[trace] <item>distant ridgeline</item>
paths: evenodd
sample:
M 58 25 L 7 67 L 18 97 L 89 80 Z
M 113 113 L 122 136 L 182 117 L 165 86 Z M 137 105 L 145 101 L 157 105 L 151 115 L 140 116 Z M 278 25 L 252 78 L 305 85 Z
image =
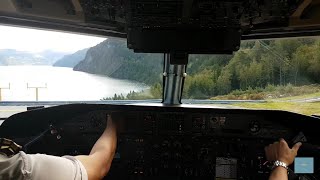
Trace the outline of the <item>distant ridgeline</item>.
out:
M 51 65 L 66 54 L 67 53 L 60 52 L 56 52 L 48 50 L 40 52 L 29 52 L 21 51 L 13 49 L 0 49 L 0 66 L 21 65 Z
M 80 61 L 84 60 L 84 59 L 89 48 L 85 48 L 87 49 L 80 50 L 72 54 L 63 56 L 62 58 L 53 64 L 53 66 L 64 67 L 70 67 L 72 68 L 76 66 Z
M 210 98 L 219 95 L 224 95 L 237 90 L 259 89 L 259 91 L 263 91 L 268 86 L 285 86 L 289 84 L 297 86 L 320 83 L 320 40 L 314 39 L 286 39 L 282 40 L 247 41 L 242 42 L 241 49 L 232 55 L 190 55 L 187 71 L 188 75 L 185 83 L 183 96 L 186 98 Z M 83 61 L 79 62 L 73 70 L 104 75 L 115 78 L 132 80 L 148 84 L 156 92 L 161 92 L 161 76 L 163 68 L 163 56 L 159 54 L 136 54 L 127 48 L 124 40 L 109 38 L 107 40 L 89 49 Z
M 83 61 L 82 61 L 74 67 L 74 71 L 81 71 L 89 73 L 104 75 L 114 78 L 125 79 L 132 80 L 144 83 L 150 85 L 161 81 L 161 74 L 163 70 L 163 55 L 159 54 L 151 54 L 135 53 L 127 48 L 126 42 L 124 40 L 118 39 L 109 38 L 101 43 L 89 49 Z

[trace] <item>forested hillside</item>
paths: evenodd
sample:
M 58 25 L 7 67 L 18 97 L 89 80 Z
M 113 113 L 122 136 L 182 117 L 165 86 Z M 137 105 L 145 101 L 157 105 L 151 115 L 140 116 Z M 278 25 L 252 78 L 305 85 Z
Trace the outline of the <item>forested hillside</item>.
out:
M 263 89 L 270 85 L 275 86 L 281 86 L 290 85 L 297 86 L 320 83 L 320 40 L 314 39 L 283 39 L 285 40 L 255 41 L 251 41 L 243 42 L 240 50 L 232 55 L 191 55 L 187 71 L 188 75 L 185 86 L 184 94 L 185 98 L 210 98 L 219 95 L 224 95 L 236 90 L 259 89 Z M 142 54 L 134 54 L 131 50 L 127 49 L 125 41 L 114 39 L 109 39 L 94 47 L 89 49 L 85 59 L 74 68 L 76 70 L 105 75 L 116 78 L 133 80 L 145 83 L 151 86 L 151 92 L 154 97 L 161 97 L 161 91 L 162 55 Z
M 219 55 L 209 56 L 192 56 L 188 67 L 189 77 L 186 83 L 185 95 L 188 97 L 201 98 L 206 98 L 214 96 L 227 94 L 234 90 L 243 90 L 260 88 L 264 88 L 269 85 L 280 86 L 284 86 L 289 84 L 297 86 L 320 83 L 320 41 L 312 39 L 288 39 L 284 40 L 260 41 L 243 42 L 241 49 L 232 56 L 223 56 Z
M 133 53 L 133 51 L 128 49 L 124 40 L 118 39 L 109 38 L 109 39 L 101 43 L 96 46 L 89 49 L 84 60 L 74 67 L 74 70 L 87 72 L 89 73 L 105 75 L 110 77 L 122 79 L 127 79 L 142 82 L 151 85 L 159 81 L 161 77 L 160 75 L 163 69 L 162 68 L 162 55 L 158 54 L 149 54 Z

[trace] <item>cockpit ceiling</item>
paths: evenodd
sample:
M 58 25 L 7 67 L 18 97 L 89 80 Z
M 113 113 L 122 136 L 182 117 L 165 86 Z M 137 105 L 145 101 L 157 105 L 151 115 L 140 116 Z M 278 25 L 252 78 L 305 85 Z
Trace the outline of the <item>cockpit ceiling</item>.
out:
M 126 38 L 128 28 L 139 25 L 144 28 L 164 29 L 169 28 L 210 28 L 223 27 L 227 28 L 237 26 L 241 27 L 242 33 L 242 39 L 258 39 L 303 36 L 312 36 L 320 34 L 320 0 L 228 0 L 226 1 L 214 0 L 112 0 L 0 0 L 0 23 L 66 31 L 78 32 L 83 33 Z

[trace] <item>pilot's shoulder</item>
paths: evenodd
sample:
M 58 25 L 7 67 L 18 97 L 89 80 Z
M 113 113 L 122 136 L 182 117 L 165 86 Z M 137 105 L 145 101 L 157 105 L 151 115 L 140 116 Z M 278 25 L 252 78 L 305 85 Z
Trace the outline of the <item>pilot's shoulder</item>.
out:
M 21 153 L 19 153 L 11 157 L 3 156 L 5 155 L 0 155 L 0 179 L 18 179 L 16 180 L 25 179 L 27 175 L 28 174 L 23 174 L 25 173 L 21 170 L 24 168 L 24 160 L 21 155 Z
M 31 179 L 35 180 L 46 179 L 50 180 L 51 179 L 67 180 L 71 179 L 80 180 L 86 180 L 88 179 L 86 171 L 80 162 L 71 156 L 61 157 L 54 156 L 43 154 L 27 154 L 23 152 L 19 152 L 19 153 L 11 158 L 7 158 L 6 163 L 1 163 L 0 159 L 0 165 L 1 169 L 5 168 L 15 172 L 10 174 L 16 174 L 16 176 L 11 178 L 11 176 L 3 179 Z

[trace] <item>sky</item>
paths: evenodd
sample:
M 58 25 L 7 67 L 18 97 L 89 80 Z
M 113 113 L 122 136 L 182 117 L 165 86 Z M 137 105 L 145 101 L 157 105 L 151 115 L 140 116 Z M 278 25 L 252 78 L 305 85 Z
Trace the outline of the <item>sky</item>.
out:
M 106 38 L 76 34 L 67 33 L 34 29 L 23 28 L 17 27 L 4 26 L 0 25 L 0 49 L 15 49 L 20 51 L 37 52 L 41 52 L 46 50 L 50 50 L 60 52 L 71 53 L 85 48 L 92 47 L 105 40 Z

